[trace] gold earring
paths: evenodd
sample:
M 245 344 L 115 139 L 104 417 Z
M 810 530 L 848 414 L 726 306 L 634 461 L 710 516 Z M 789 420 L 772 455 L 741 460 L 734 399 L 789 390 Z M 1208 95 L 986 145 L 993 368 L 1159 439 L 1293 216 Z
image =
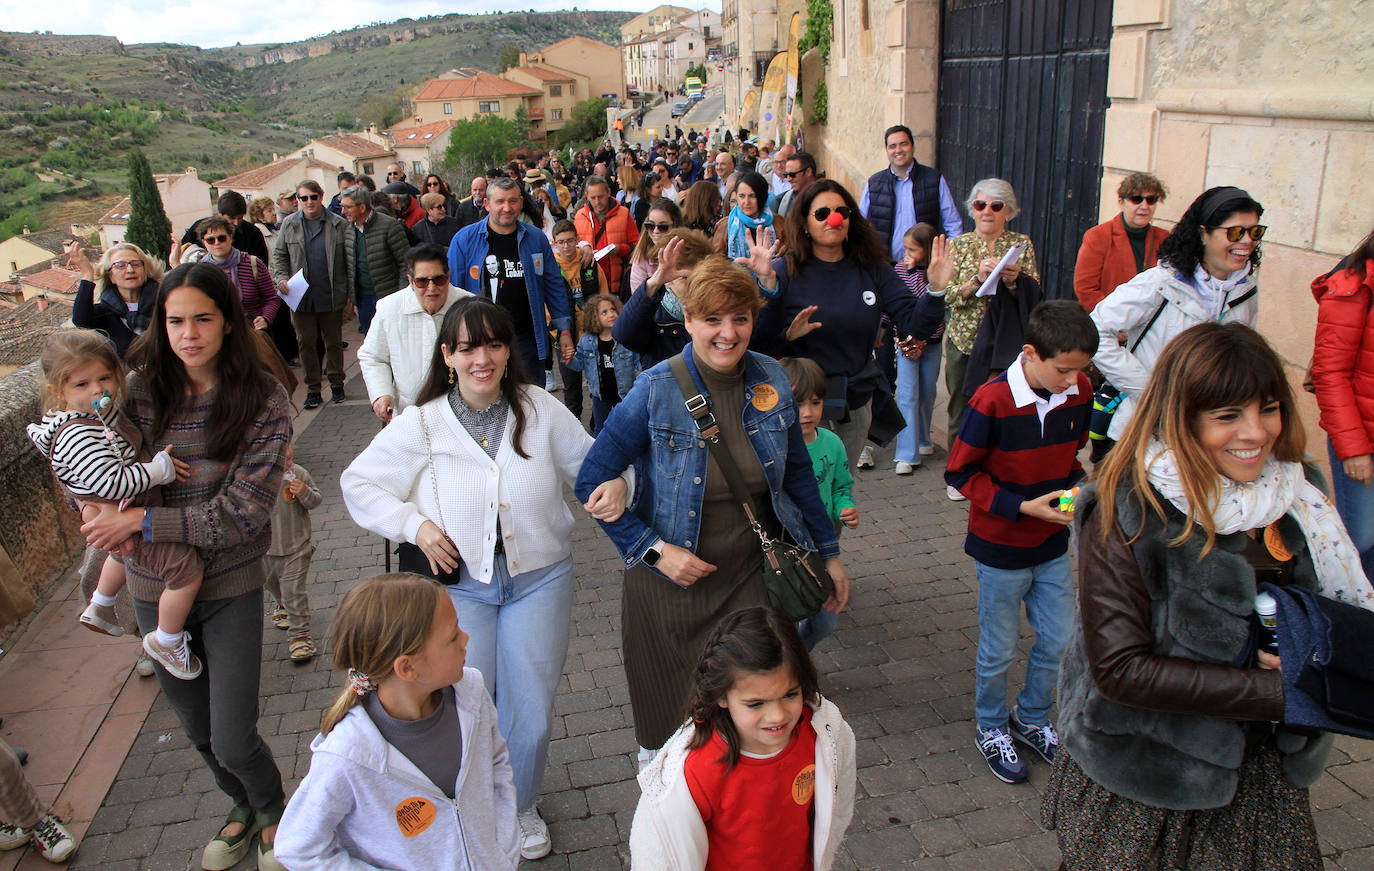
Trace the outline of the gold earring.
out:
M 451 367 L 449 367 L 448 372 L 448 382 L 451 387 L 455 383 L 455 370 Z

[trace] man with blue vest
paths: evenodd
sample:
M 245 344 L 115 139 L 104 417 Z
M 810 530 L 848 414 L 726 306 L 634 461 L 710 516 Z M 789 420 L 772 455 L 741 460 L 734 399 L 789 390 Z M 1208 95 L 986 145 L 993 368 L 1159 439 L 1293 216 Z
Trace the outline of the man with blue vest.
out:
M 516 180 L 508 178 L 496 178 L 489 181 L 487 193 L 488 218 L 463 228 L 452 239 L 447 253 L 452 284 L 489 299 L 507 309 L 515 322 L 516 344 L 527 377 L 538 384 L 537 376 L 543 371 L 543 360 L 550 358 L 549 327 L 559 331 L 560 356 L 564 363 L 570 361 L 574 350 L 566 285 L 548 239 L 540 229 L 519 220 L 524 198 Z
M 904 254 L 903 236 L 911 226 L 922 221 L 941 228 L 951 240 L 963 230 L 962 216 L 943 176 L 934 168 L 919 164 L 914 158 L 914 141 L 910 128 L 896 124 L 885 131 L 884 142 L 890 166 L 874 174 L 869 178 L 860 202 L 860 211 L 890 244 L 892 262 L 900 261 Z

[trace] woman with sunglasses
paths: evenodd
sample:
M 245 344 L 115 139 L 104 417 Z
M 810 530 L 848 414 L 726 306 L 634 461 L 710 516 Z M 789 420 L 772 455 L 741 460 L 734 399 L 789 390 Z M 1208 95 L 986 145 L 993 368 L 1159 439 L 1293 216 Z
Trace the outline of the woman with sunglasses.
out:
M 422 187 L 421 194 L 436 193 L 444 197 L 445 214 L 449 217 L 456 217 L 459 202 L 448 184 L 437 175 L 431 173 L 425 177 Z
M 949 314 L 945 340 L 946 384 L 949 393 L 948 410 L 948 439 L 951 447 L 958 431 L 967 402 L 963 389 L 970 357 L 987 308 L 987 298 L 975 295 L 1003 256 L 1014 246 L 1025 246 L 1017 262 L 1003 271 L 1001 281 L 1013 287 L 1022 272 L 1039 282 L 1039 276 L 1033 243 L 1025 234 L 1007 230 L 1007 223 L 1019 213 L 1019 204 L 1012 185 L 999 177 L 979 180 L 973 187 L 964 205 L 974 220 L 974 230 L 949 241 L 949 256 L 954 270 L 950 283 L 944 292 Z M 951 487 L 946 492 L 952 501 L 962 501 L 962 496 Z
M 888 315 L 903 342 L 932 334 L 944 316 L 941 295 L 914 296 L 892 269 L 887 242 L 861 213 L 851 193 L 834 180 L 821 179 L 803 189 L 782 225 L 782 241 L 775 243 L 770 228 L 749 232 L 749 256 L 736 259 L 753 271 L 765 296 L 771 298 L 754 333 L 766 350 L 814 360 L 826 375 L 830 391 L 822 414 L 844 443 L 850 464 L 856 462 L 872 418 L 873 394 L 889 388 L 872 355 L 883 315 Z M 780 256 L 784 242 L 787 255 Z
M 1254 328 L 1258 314 L 1258 286 L 1253 272 L 1260 262 L 1259 242 L 1267 228 L 1259 222 L 1264 208 L 1243 189 L 1228 186 L 1209 189 L 1194 200 L 1159 247 L 1159 262 L 1116 289 L 1096 306 L 1090 315 L 1100 330 L 1101 341 L 1093 363 L 1122 396 L 1106 434 L 1113 444 L 1125 430 L 1161 352 L 1173 338 L 1198 323 L 1240 323 Z M 1127 336 L 1124 344 L 1118 340 L 1118 334 Z
M 630 255 L 631 268 L 630 287 L 635 290 L 654 273 L 658 266 L 658 251 L 665 242 L 670 231 L 682 225 L 682 215 L 676 204 L 665 198 L 657 197 L 645 204 L 645 216 L 640 222 L 641 237 Z M 658 179 L 656 172 L 645 175 L 646 180 Z M 661 178 L 654 186 L 661 188 Z
M 1118 188 L 1118 199 L 1122 213 L 1085 232 L 1078 255 L 1074 275 L 1074 291 L 1081 304 L 1089 312 L 1111 292 L 1157 262 L 1159 245 L 1167 235 L 1166 229 L 1150 225 L 1157 205 L 1165 199 L 1166 191 L 1161 181 L 1154 175 L 1135 171 L 1124 178 Z

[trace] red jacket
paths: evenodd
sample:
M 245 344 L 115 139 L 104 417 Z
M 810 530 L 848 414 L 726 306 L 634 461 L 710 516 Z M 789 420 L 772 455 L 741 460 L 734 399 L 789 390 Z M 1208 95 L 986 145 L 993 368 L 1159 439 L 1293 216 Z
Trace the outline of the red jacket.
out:
M 408 206 L 404 213 L 396 215 L 397 218 L 403 220 L 407 229 L 412 228 L 421 220 L 426 219 L 426 212 L 416 197 L 411 196 L 408 201 Z
M 1374 260 L 1366 263 L 1363 275 L 1352 269 L 1338 269 L 1313 281 L 1311 290 L 1319 305 L 1311 375 L 1320 412 L 1319 423 L 1330 439 L 1340 460 L 1374 453 L 1374 318 L 1371 314 L 1371 305 L 1374 301 Z
M 1134 278 L 1138 272 L 1133 251 L 1122 218 L 1119 214 L 1107 221 L 1088 230 L 1084 235 L 1077 259 L 1074 275 L 1074 291 L 1081 304 L 1089 313 L 1103 299 L 1118 287 Z M 1150 225 L 1147 230 L 1143 262 L 1146 269 L 1156 266 L 1158 246 L 1168 234 L 1164 229 Z
M 601 227 L 589 205 L 585 205 L 576 212 L 574 220 L 580 242 L 588 242 L 596 251 L 610 244 L 616 244 L 617 250 L 604 258 L 598 263 L 606 275 L 612 293 L 619 293 L 621 277 L 633 249 L 639 239 L 639 233 L 630 210 L 613 200 L 605 219 L 605 232 L 601 232 Z

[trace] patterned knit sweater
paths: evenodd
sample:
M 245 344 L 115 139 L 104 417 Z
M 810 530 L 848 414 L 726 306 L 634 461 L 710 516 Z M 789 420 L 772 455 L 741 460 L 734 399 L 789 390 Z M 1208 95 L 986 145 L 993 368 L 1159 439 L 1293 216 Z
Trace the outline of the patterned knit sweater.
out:
M 270 543 L 270 515 L 282 487 L 287 448 L 293 435 L 286 392 L 277 384 L 261 413 L 252 424 L 238 453 L 227 463 L 206 458 L 205 425 L 219 386 L 199 395 L 188 397 L 185 407 L 172 419 L 165 433 L 153 433 L 153 402 L 143 379 L 136 372 L 129 377 L 124 411 L 142 432 L 148 444 L 173 445 L 173 455 L 191 464 L 190 479 L 162 487 L 163 507 L 152 508 L 151 524 L 144 523 L 145 539 L 161 542 L 182 542 L 198 547 L 205 561 L 204 579 L 197 599 L 214 600 L 246 594 L 261 588 L 266 580 L 261 560 Z M 131 595 L 143 601 L 157 601 L 164 585 L 131 560 L 126 560 Z

